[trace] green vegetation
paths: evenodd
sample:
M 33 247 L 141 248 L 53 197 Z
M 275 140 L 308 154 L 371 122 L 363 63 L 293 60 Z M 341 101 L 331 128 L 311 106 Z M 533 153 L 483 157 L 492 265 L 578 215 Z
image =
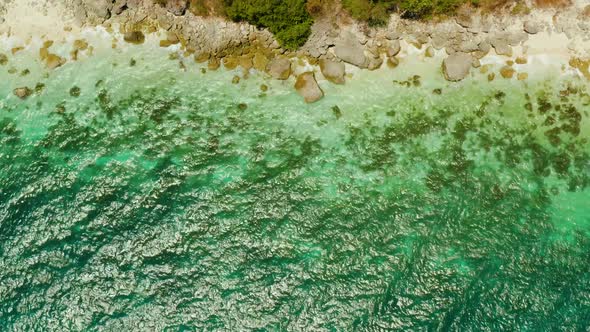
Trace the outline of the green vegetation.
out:
M 262 28 L 267 28 L 271 31 L 282 46 L 288 49 L 296 49 L 305 43 L 311 31 L 311 27 L 313 19 L 306 9 L 306 0 L 225 0 L 226 6 L 226 13 L 229 18 L 235 21 L 245 21 Z
M 223 0 L 190 0 L 189 6 L 188 10 L 197 16 L 225 16 L 225 8 Z
M 405 18 L 412 19 L 428 19 L 439 16 L 450 16 L 454 15 L 459 7 L 467 5 L 483 9 L 485 11 L 492 11 L 507 7 L 514 4 L 512 14 L 522 14 L 527 12 L 528 8 L 523 0 L 342 0 L 343 7 L 350 13 L 352 17 L 358 20 L 365 21 L 373 26 L 386 25 L 389 19 L 389 15 L 393 12 L 397 12 Z
M 423 19 L 439 15 L 447 15 L 454 12 L 459 6 L 472 0 L 343 0 L 343 5 L 355 19 L 366 21 L 371 25 L 383 25 L 387 23 L 391 12 L 397 11 L 406 18 L 417 19 Z

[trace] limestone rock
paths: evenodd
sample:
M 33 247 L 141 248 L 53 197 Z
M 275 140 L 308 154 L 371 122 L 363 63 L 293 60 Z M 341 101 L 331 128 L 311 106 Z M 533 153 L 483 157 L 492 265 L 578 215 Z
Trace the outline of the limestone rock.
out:
M 473 60 L 471 55 L 464 53 L 458 52 L 453 54 L 446 58 L 443 62 L 443 72 L 446 79 L 450 81 L 459 81 L 465 78 L 469 73 L 472 66 Z
M 319 63 L 321 72 L 327 80 L 333 83 L 338 84 L 345 84 L 345 79 L 344 77 L 345 73 L 345 65 L 341 62 L 337 62 L 325 59 L 321 59 Z
M 530 34 L 536 34 L 540 32 L 541 30 L 541 29 L 540 25 L 534 22 L 529 21 L 525 21 L 523 25 L 523 27 L 524 31 Z
M 33 91 L 30 88 L 26 87 L 20 87 L 13 90 L 14 95 L 23 100 L 30 96 L 31 95 Z
M 498 42 L 500 43 L 496 43 L 493 45 L 495 50 L 498 55 L 504 55 L 510 57 L 513 55 L 513 51 L 511 47 L 506 43 L 504 43 Z
M 367 68 L 368 64 L 368 61 L 364 53 L 363 48 L 357 39 L 351 36 L 349 36 L 344 38 L 337 42 L 334 50 L 337 57 L 346 62 L 356 66 L 360 68 Z
M 295 84 L 295 88 L 299 94 L 303 97 L 306 103 L 311 103 L 315 102 L 319 100 L 324 96 L 323 92 L 317 83 L 313 72 L 306 72 L 298 76 Z
M 401 50 L 401 46 L 399 41 L 397 40 L 396 40 L 391 43 L 389 48 L 387 50 L 387 54 L 389 57 L 393 57 L 397 55 Z
M 291 73 L 291 63 L 288 58 L 284 57 L 276 57 L 271 60 L 267 66 L 267 71 L 273 78 L 281 80 L 287 80 Z
M 387 31 L 385 35 L 385 38 L 388 40 L 398 40 L 401 36 L 399 32 L 395 31 Z

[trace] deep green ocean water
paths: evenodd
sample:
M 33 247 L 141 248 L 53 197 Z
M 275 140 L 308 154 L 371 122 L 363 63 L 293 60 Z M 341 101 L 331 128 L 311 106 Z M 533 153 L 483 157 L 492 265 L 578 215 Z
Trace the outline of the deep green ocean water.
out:
M 292 82 L 274 82 L 256 74 L 236 85 L 230 83 L 235 72 L 220 71 L 202 74 L 197 64 L 167 59 L 168 51 L 149 46 L 97 49 L 93 57 L 66 65 L 48 75 L 24 53 L 0 68 L 0 202 L 0 331 L 361 331 L 416 330 L 463 331 L 586 331 L 590 325 L 590 93 L 587 81 L 550 72 L 535 75 L 526 83 L 473 78 L 459 84 L 448 84 L 429 66 L 402 66 L 394 71 L 358 73 L 345 87 L 321 83 L 327 95 L 321 102 L 306 106 L 292 90 Z M 14 87 L 25 85 L 34 86 L 41 81 L 40 90 L 23 103 L 11 94 Z M 267 93 L 260 90 L 261 83 L 269 86 Z M 18 74 L 30 67 L 30 75 Z

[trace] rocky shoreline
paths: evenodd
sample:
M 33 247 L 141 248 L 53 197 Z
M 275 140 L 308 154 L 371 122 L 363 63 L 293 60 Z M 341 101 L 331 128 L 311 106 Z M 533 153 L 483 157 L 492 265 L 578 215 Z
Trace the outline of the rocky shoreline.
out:
M 441 57 L 441 73 L 448 81 L 455 82 L 465 79 L 477 68 L 491 80 L 498 78 L 526 80 L 529 74 L 515 69 L 513 64 L 525 64 L 531 54 L 552 54 L 567 59 L 568 65 L 590 80 L 590 7 L 579 4 L 559 9 L 536 9 L 525 15 L 485 15 L 476 11 L 463 10 L 456 17 L 440 22 L 423 22 L 403 19 L 393 14 L 387 27 L 373 28 L 342 15 L 316 20 L 307 43 L 297 51 L 283 49 L 268 30 L 260 30 L 250 24 L 229 22 L 219 18 L 207 18 L 196 16 L 185 9 L 186 1 L 173 1 L 162 7 L 151 0 L 64 0 L 61 9 L 49 8 L 50 1 L 31 2 L 26 0 L 19 6 L 30 6 L 31 10 L 46 14 L 51 9 L 63 14 L 63 34 L 80 27 L 103 26 L 109 31 L 120 30 L 126 42 L 140 44 L 144 42 L 146 34 L 164 30 L 167 37 L 160 41 L 162 48 L 180 44 L 184 56 L 194 57 L 195 62 L 206 63 L 209 70 L 216 70 L 222 66 L 228 69 L 242 68 L 245 79 L 251 71 L 265 72 L 279 81 L 295 77 L 295 88 L 307 102 L 314 102 L 324 97 L 316 79 L 318 75 L 334 84 L 345 84 L 350 66 L 366 70 L 376 70 L 383 67 L 396 68 L 409 50 L 426 58 Z M 53 54 L 51 48 L 54 42 L 48 32 L 45 42 L 39 51 L 39 56 L 49 69 L 54 69 L 69 61 L 75 61 L 79 52 L 92 48 L 84 39 L 76 40 L 69 56 Z M 15 24 L 19 21 L 12 1 L 0 6 L 0 34 L 11 35 L 18 34 Z M 505 58 L 505 64 L 494 71 L 480 63 L 487 55 Z M 15 94 L 21 98 L 26 98 L 23 87 L 16 87 Z M 0 61 L 8 61 L 10 55 L 0 54 Z

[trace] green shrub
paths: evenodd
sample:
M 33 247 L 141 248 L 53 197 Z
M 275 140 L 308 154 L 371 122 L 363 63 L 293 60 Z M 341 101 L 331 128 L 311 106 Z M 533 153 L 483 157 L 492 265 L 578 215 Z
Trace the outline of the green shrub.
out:
M 267 28 L 273 33 L 280 44 L 287 49 L 297 49 L 305 43 L 311 32 L 312 18 L 306 9 L 306 0 L 225 0 L 226 4 L 226 12 L 228 17 L 235 21 L 245 21 L 262 28 Z
M 397 0 L 343 0 L 342 2 L 345 9 L 347 9 L 353 18 L 363 21 L 367 21 L 372 26 L 379 26 L 387 24 L 391 12 L 396 9 L 398 2 Z
M 434 0 L 436 1 L 428 0 L 403 0 L 400 4 L 400 9 L 406 17 L 419 19 L 426 18 L 436 15 L 452 15 L 460 5 L 466 2 L 465 0 Z

